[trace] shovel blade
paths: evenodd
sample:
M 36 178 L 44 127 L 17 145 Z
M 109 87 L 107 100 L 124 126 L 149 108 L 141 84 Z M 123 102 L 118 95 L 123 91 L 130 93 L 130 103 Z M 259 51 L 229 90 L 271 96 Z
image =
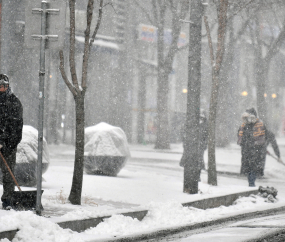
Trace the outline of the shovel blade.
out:
M 36 190 L 34 191 L 15 191 L 13 192 L 13 196 L 11 200 L 12 207 L 15 209 L 19 209 L 21 210 L 23 209 L 28 210 L 35 209 L 36 207 L 37 196 L 37 192 Z M 40 191 L 43 193 L 43 190 Z M 41 206 L 42 208 L 42 205 Z

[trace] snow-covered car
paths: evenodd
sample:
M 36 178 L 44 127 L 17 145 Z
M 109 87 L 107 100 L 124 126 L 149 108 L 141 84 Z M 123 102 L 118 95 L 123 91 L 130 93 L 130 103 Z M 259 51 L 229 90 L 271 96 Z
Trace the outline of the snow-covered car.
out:
M 112 176 L 116 176 L 125 165 L 127 160 L 130 156 L 130 153 L 126 136 L 124 132 L 121 128 L 113 126 L 103 122 L 102 122 L 94 126 L 88 127 L 85 130 L 85 145 L 84 164 L 85 172 L 88 174 L 105 175 Z
M 38 157 L 38 133 L 37 129 L 33 128 L 32 126 L 24 125 L 23 128 L 22 139 L 20 143 L 17 148 L 16 160 L 16 164 L 14 170 L 14 175 L 19 185 L 30 186 L 35 186 L 37 177 L 36 172 L 37 163 Z M 43 139 L 43 149 L 42 172 L 43 175 L 47 171 L 49 164 L 49 153 L 47 143 L 45 139 Z M 0 169 L 0 180 L 2 183 L 2 173 Z

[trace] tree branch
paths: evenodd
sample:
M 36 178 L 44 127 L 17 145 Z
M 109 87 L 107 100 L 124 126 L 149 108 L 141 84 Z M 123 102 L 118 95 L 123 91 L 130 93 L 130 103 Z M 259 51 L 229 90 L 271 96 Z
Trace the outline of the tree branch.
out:
M 61 49 L 59 52 L 60 61 L 60 65 L 59 68 L 64 81 L 67 86 L 73 95 L 73 96 L 77 96 L 77 91 L 76 89 L 68 79 L 65 72 L 64 63 L 64 57 L 63 52 Z
M 165 49 L 164 36 L 165 18 L 165 13 L 166 7 L 165 1 L 163 6 L 159 0 L 158 2 L 154 0 L 153 1 L 153 9 L 156 17 L 158 21 L 157 24 L 157 52 L 158 66 L 160 67 L 164 66 L 165 58 L 164 53 Z M 158 6 L 156 4 L 157 2 Z
M 284 18 L 283 24 L 283 28 L 281 30 L 279 35 L 273 43 L 269 49 L 265 58 L 268 61 L 273 57 L 276 55 L 279 50 L 279 46 L 280 47 L 282 43 L 285 38 L 285 20 Z
M 249 2 L 239 8 L 239 10 L 238 10 L 230 16 L 229 15 L 228 20 L 232 18 L 244 9 L 249 5 L 255 1 L 256 0 L 250 0 Z
M 175 8 L 173 0 L 169 0 L 171 12 L 174 13 L 178 12 L 178 10 L 179 9 Z M 178 1 L 177 0 L 177 2 L 178 2 Z
M 158 27 L 159 19 L 158 12 L 156 4 L 156 1 L 154 0 L 152 0 L 152 7 L 154 19 L 154 24 L 157 28 Z
M 252 30 L 248 32 L 251 34 L 249 34 L 252 42 L 252 46 L 255 48 L 256 48 L 256 44 L 255 39 L 258 39 L 252 34 L 254 33 L 254 29 L 249 25 L 249 28 Z
M 190 43 L 186 44 L 180 47 L 178 47 L 177 52 L 178 52 L 189 49 L 189 44 Z
M 210 33 L 214 30 L 216 24 L 215 20 L 211 25 L 210 29 L 209 27 Z M 206 34 L 203 35 L 202 33 L 202 38 L 206 37 L 208 35 L 207 31 Z M 208 21 L 207 20 L 207 22 L 208 22 Z
M 79 89 L 76 71 L 75 58 L 75 0 L 69 0 L 70 16 L 70 50 L 69 59 L 70 69 L 72 80 L 73 85 L 78 89 Z
M 178 43 L 181 31 L 182 23 L 178 20 L 183 19 L 185 19 L 189 9 L 189 1 L 183 1 L 182 5 L 180 6 L 180 10 L 179 12 L 177 7 L 176 9 L 173 4 L 172 8 L 171 6 L 172 18 L 172 41 L 167 55 L 165 59 L 166 61 L 167 69 L 172 69 L 172 64 L 176 53 L 180 50 L 178 47 Z
M 155 25 L 154 21 L 151 17 L 151 16 L 147 10 L 143 7 L 135 0 L 134 3 L 135 4 L 140 8 L 138 9 L 141 9 L 143 13 L 144 13 L 151 24 L 151 25 Z
M 87 9 L 87 13 L 86 18 L 87 24 L 85 32 L 85 36 L 84 51 L 83 55 L 82 72 L 81 88 L 86 88 L 87 84 L 87 75 L 88 63 L 90 48 L 90 30 L 92 21 L 94 5 L 94 0 L 89 0 L 88 2 Z
M 228 0 L 221 0 L 221 2 L 219 14 L 219 19 L 218 36 L 216 57 L 215 70 L 217 73 L 218 71 L 219 73 L 222 62 L 224 51 L 225 36 L 227 21 L 227 16 Z
M 214 67 L 215 61 L 214 63 L 215 59 L 213 49 L 212 41 L 211 36 L 210 30 L 207 18 L 207 16 L 204 16 L 204 21 L 206 29 L 208 40 L 209 47 L 210 51 L 210 56 L 212 68 Z
M 90 41 L 90 44 L 89 47 L 90 45 L 90 49 L 94 41 L 100 26 L 102 20 L 103 10 L 103 1 L 105 0 L 100 0 L 99 9 L 99 13 L 96 26 L 93 33 Z

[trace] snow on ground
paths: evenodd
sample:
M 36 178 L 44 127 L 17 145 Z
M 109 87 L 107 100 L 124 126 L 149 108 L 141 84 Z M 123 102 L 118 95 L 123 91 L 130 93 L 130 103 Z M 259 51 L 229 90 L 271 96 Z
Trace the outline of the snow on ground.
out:
M 227 207 L 221 206 L 218 208 L 204 210 L 191 207 L 184 207 L 176 201 L 163 203 L 150 203 L 147 207 L 149 212 L 141 222 L 136 219 L 134 219 L 120 215 L 114 215 L 110 218 L 106 219 L 104 223 L 99 224 L 97 227 L 86 230 L 83 234 L 101 235 L 101 237 L 107 238 L 137 234 L 141 234 L 143 232 L 153 232 L 159 229 L 164 229 L 176 227 L 183 225 L 198 223 L 199 222 L 210 221 L 214 219 L 221 218 L 227 215 L 227 216 L 237 214 L 241 212 L 251 211 L 255 210 L 259 206 L 264 206 L 265 204 L 264 199 L 258 196 L 253 196 L 246 198 L 241 198 L 236 201 L 236 205 Z
M 74 147 L 65 145 L 50 146 L 50 167 L 44 175 L 43 187 L 44 191 L 42 201 L 45 209 L 42 218 L 29 211 L 22 212 L 0 210 L 0 231 L 19 228 L 15 241 L 100 241 L 104 238 L 149 232 L 159 229 L 206 221 L 231 215 L 281 206 L 285 206 L 285 191 L 283 191 L 285 168 L 270 157 L 267 158 L 265 178 L 257 181 L 257 186 L 275 186 L 278 190 L 278 201 L 274 203 L 268 203 L 262 198 L 255 196 L 239 199 L 234 206 L 222 207 L 205 210 L 182 207 L 181 203 L 238 192 L 251 190 L 246 179 L 218 176 L 218 186 L 214 187 L 207 184 L 207 173 L 203 171 L 199 185 L 200 193 L 195 195 L 184 194 L 182 190 L 183 184 L 183 170 L 178 164 L 182 154 L 182 144 L 174 144 L 169 152 L 153 150 L 151 145 L 143 146 L 131 145 L 131 158 L 126 165 L 116 177 L 84 175 L 82 206 L 75 206 L 68 203 L 67 198 L 71 185 L 73 169 Z M 239 147 L 233 145 L 225 149 L 217 149 L 217 164 L 218 170 L 238 173 L 240 168 L 240 152 Z M 81 233 L 77 233 L 67 229 L 60 228 L 55 222 L 102 216 L 116 214 L 96 227 Z M 141 221 L 120 215 L 117 213 L 144 209 L 150 210 L 147 216 Z M 285 154 L 285 147 L 281 146 L 281 154 Z M 23 190 L 31 190 L 36 188 L 23 188 Z M 3 189 L 0 185 L 0 195 Z

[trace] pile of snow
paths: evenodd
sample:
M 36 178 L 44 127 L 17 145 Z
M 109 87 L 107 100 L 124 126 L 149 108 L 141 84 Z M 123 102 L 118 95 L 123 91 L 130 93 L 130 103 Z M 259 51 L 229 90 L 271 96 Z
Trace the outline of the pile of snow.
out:
M 126 157 L 130 157 L 130 153 L 126 136 L 124 132 L 121 128 L 113 126 L 103 122 L 102 122 L 94 126 L 88 127 L 85 130 L 85 155 L 90 156 L 113 156 Z
M 227 207 L 223 206 L 205 210 L 192 207 L 184 207 L 179 203 L 175 201 L 163 203 L 159 202 L 151 202 L 147 207 L 149 212 L 141 222 L 137 219 L 121 215 L 113 215 L 112 217 L 104 219 L 104 222 L 99 223 L 96 227 L 88 229 L 80 234 L 94 235 L 99 238 L 103 239 L 132 235 L 154 232 L 158 230 L 176 227 L 208 221 L 238 214 L 242 211 L 246 212 L 255 211 L 257 208 L 266 206 L 267 203 L 260 196 L 253 195 L 239 198 L 233 205 Z
M 5 216 L 0 216 L 1 231 L 17 229 L 20 230 L 16 234 L 13 240 L 14 241 L 28 242 L 53 241 L 76 242 L 81 242 L 85 241 L 80 237 L 78 233 L 74 232 L 69 229 L 63 229 L 58 225 L 54 223 L 43 217 L 35 215 L 33 212 L 29 211 L 21 212 L 17 212 L 12 210 Z M 3 239 L 0 241 L 6 242 L 10 241 L 7 239 Z
M 20 143 L 17 148 L 16 161 L 16 165 L 14 169 L 14 174 L 17 181 L 20 186 L 24 185 L 27 186 L 32 186 L 36 185 L 36 169 L 38 157 L 38 131 L 34 128 L 32 126 L 24 125 L 22 135 L 22 139 Z M 50 159 L 49 156 L 49 152 L 46 140 L 43 138 L 43 148 L 42 173 L 46 172 L 48 168 Z M 0 172 L 0 180 L 2 183 L 2 172 Z
M 0 231 L 19 229 L 13 241 L 21 241 L 23 242 L 36 241 L 102 241 L 108 239 L 118 238 L 130 235 L 136 235 L 154 232 L 159 230 L 178 227 L 227 217 L 243 213 L 256 211 L 260 208 L 264 208 L 270 206 L 260 196 L 252 195 L 249 197 L 242 197 L 237 200 L 234 205 L 228 207 L 222 206 L 215 208 L 203 210 L 191 207 L 183 207 L 178 201 L 160 202 L 151 202 L 145 207 L 149 211 L 142 221 L 128 216 L 117 214 L 105 219 L 95 227 L 88 229 L 83 232 L 79 233 L 67 229 L 63 229 L 56 224 L 51 219 L 39 216 L 30 211 L 23 211 L 19 212 L 11 210 L 4 215 L 4 211 L 0 211 Z M 9 240 L 4 239 L 0 241 L 5 242 Z
M 32 163 L 37 162 L 38 158 L 38 130 L 33 127 L 28 125 L 24 125 L 23 128 L 22 139 L 20 143 L 17 148 L 17 164 L 20 163 Z M 49 163 L 50 158 L 49 157 L 49 152 L 47 143 L 44 137 L 43 140 L 43 155 L 42 162 L 45 163 Z

